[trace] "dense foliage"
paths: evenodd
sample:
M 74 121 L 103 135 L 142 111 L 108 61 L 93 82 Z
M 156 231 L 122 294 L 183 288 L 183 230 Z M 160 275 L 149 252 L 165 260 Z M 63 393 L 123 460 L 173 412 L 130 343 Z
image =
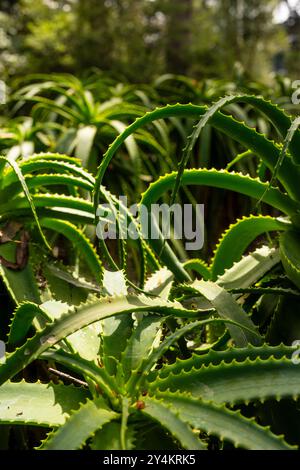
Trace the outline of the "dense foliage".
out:
M 89 69 L 97 67 L 117 77 L 125 77 L 133 82 L 148 81 L 163 73 L 187 74 L 199 77 L 220 77 L 231 79 L 239 75 L 242 69 L 252 79 L 263 80 L 270 85 L 272 71 L 285 72 L 295 79 L 299 78 L 298 54 L 300 41 L 299 26 L 300 22 L 299 3 L 293 0 L 184 0 L 2 0 L 0 7 L 1 42 L 0 49 L 0 79 L 28 73 L 53 72 L 69 72 L 83 75 Z M 289 10 L 289 21 L 284 24 L 285 18 L 277 14 L 284 8 Z
M 221 81 L 196 82 L 179 76 L 162 76 L 151 86 L 125 86 L 98 74 L 81 81 L 70 75 L 33 76 L 11 93 L 0 133 L 1 158 L 0 163 L 0 264 L 2 307 L 0 334 L 8 349 L 0 367 L 0 448 L 90 449 L 229 449 L 236 446 L 248 449 L 291 449 L 299 447 L 299 351 L 300 327 L 298 311 L 300 291 L 300 259 L 299 222 L 300 200 L 299 119 L 289 115 L 292 87 L 288 80 L 279 80 L 272 92 L 257 83 L 236 85 Z M 136 228 L 138 239 L 98 240 L 95 232 L 96 210 L 107 203 L 121 224 L 122 203 L 118 196 L 126 194 L 131 202 L 149 207 L 156 202 L 205 203 L 205 244 L 202 250 L 186 252 L 184 240 L 145 239 L 140 221 L 127 210 L 126 217 Z

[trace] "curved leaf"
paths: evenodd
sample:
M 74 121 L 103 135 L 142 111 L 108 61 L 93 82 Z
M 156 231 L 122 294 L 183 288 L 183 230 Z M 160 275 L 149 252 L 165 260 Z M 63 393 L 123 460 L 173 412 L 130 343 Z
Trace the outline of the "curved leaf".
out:
M 222 440 L 226 440 L 232 442 L 237 447 L 241 447 L 251 450 L 290 450 L 292 447 L 287 444 L 282 437 L 275 436 L 268 428 L 264 428 L 258 425 L 253 419 L 249 419 L 245 417 L 238 411 L 232 411 L 224 406 L 217 406 L 212 403 L 183 396 L 176 394 L 166 393 L 157 395 L 173 410 L 176 410 L 180 418 L 185 422 L 200 430 L 218 437 Z
M 149 390 L 153 392 L 165 390 L 188 392 L 193 396 L 212 401 L 215 403 L 228 403 L 232 404 L 241 403 L 247 403 L 257 399 L 263 401 L 270 398 L 283 399 L 281 398 L 291 397 L 296 399 L 299 395 L 300 385 L 299 365 L 295 364 L 291 359 L 284 357 L 276 359 L 271 357 L 267 359 L 263 360 L 258 357 L 252 361 L 246 358 L 243 362 L 220 363 L 214 366 L 213 365 L 203 366 L 199 369 L 194 369 L 174 375 L 171 373 L 164 379 L 156 381 L 150 384 Z
M 292 282 L 300 289 L 300 242 L 299 233 L 293 230 L 289 230 L 281 235 L 280 242 L 280 253 L 282 262 L 287 275 Z
M 103 267 L 99 257 L 96 252 L 96 251 L 86 236 L 74 225 L 69 222 L 47 218 L 43 218 L 39 221 L 43 227 L 53 230 L 63 235 L 70 240 L 73 245 L 78 251 L 79 254 L 84 255 L 84 259 L 87 264 L 88 265 L 98 284 L 102 285 L 103 275 Z
M 142 413 L 157 421 L 171 433 L 173 437 L 177 439 L 184 448 L 190 450 L 204 450 L 206 447 L 187 424 L 179 418 L 175 410 L 173 412 L 173 407 L 162 401 L 157 400 L 154 398 L 147 398 L 144 400 L 145 406 Z
M 80 407 L 78 411 L 73 412 L 64 425 L 60 427 L 57 431 L 49 435 L 46 441 L 43 442 L 39 449 L 44 450 L 72 450 L 80 448 L 84 444 L 87 439 L 105 424 L 117 418 L 118 414 L 108 408 L 103 399 L 101 397 L 92 401 L 88 401 Z
M 222 236 L 214 253 L 214 256 L 211 263 L 212 280 L 216 280 L 218 276 L 222 275 L 226 269 L 231 267 L 235 262 L 240 260 L 246 249 L 258 236 L 266 232 L 287 230 L 291 225 L 291 223 L 268 216 L 251 216 L 237 221 L 228 228 Z

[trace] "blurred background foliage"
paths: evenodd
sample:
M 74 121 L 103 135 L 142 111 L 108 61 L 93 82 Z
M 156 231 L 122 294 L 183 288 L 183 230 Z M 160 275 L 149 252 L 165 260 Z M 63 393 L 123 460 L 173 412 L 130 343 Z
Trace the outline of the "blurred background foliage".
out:
M 300 1 L 262 0 L 1 0 L 0 5 L 0 74 L 2 79 L 38 72 L 66 72 L 81 75 L 93 68 L 109 71 L 110 75 L 133 82 L 149 82 L 159 75 L 167 72 L 192 76 L 198 79 L 209 78 L 234 79 L 240 72 L 253 80 L 270 81 L 271 72 L 285 74 L 299 79 Z

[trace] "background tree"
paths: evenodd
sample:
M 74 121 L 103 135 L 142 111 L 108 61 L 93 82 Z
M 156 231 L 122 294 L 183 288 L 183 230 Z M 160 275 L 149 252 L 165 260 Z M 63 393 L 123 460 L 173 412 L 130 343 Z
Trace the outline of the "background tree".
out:
M 167 70 L 174 73 L 183 74 L 189 71 L 191 56 L 192 31 L 191 27 L 193 16 L 193 0 L 165 0 L 163 10 L 166 16 L 166 29 L 165 52 Z
M 89 0 L 88 2 L 84 0 L 78 0 L 74 7 L 74 15 L 75 17 L 73 26 L 74 40 L 72 47 L 73 56 L 76 69 L 83 70 L 91 66 L 91 57 L 93 57 L 93 65 L 108 71 L 112 66 L 112 53 L 114 46 L 115 40 L 112 29 L 112 22 L 113 20 L 112 9 L 105 1 Z
M 284 25 L 287 33 L 289 45 L 289 49 L 286 55 L 285 67 L 294 77 L 299 78 L 300 74 L 299 52 L 300 44 L 300 1 L 298 1 L 292 5 L 291 5 L 290 1 L 286 0 L 285 3 L 288 8 L 289 16 Z
M 248 76 L 257 79 L 263 79 L 270 72 L 273 55 L 280 49 L 285 48 L 284 30 L 272 21 L 275 9 L 279 5 L 280 1 L 276 0 L 266 0 L 262 2 L 259 0 L 219 0 L 216 4 L 216 19 L 218 19 L 219 33 L 219 43 L 220 59 L 223 64 L 225 76 L 231 76 L 233 71 L 235 63 L 239 63 Z

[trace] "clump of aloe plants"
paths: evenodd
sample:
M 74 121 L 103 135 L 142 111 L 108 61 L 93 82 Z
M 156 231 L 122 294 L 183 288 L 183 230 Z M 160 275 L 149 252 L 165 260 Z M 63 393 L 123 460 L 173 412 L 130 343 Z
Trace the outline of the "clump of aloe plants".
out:
M 269 101 L 250 95 L 230 95 L 210 105 L 174 104 L 148 111 L 135 108 L 137 119 L 130 123 L 114 124 L 119 134 L 104 153 L 95 175 L 81 151 L 88 139 L 76 148 L 76 157 L 48 151 L 14 159 L 9 153 L 1 158 L 0 175 L 1 236 L 0 245 L 2 288 L 15 306 L 6 311 L 6 355 L 0 366 L 0 420 L 4 447 L 20 439 L 19 428 L 26 446 L 41 449 L 228 449 L 235 447 L 250 449 L 295 449 L 299 444 L 298 422 L 300 381 L 298 356 L 299 320 L 296 313 L 300 294 L 299 210 L 300 206 L 299 178 L 300 174 L 298 118 L 294 120 Z M 236 193 L 249 200 L 249 213 L 234 221 L 222 234 L 212 254 L 201 258 L 201 252 L 192 257 L 175 238 L 144 238 L 143 222 L 128 211 L 125 215 L 136 228 L 137 239 L 121 238 L 112 243 L 96 238 L 98 205 L 108 206 L 121 225 L 121 203 L 110 184 L 112 164 L 130 143 L 142 145 L 142 163 L 151 175 L 151 166 L 168 171 L 158 177 L 153 170 L 151 182 L 139 173 L 131 186 L 130 199 L 146 208 L 158 202 L 194 202 L 204 186 Z M 75 82 L 61 91 L 65 105 L 55 107 L 47 101 L 37 98 L 36 118 L 49 119 L 49 112 L 57 114 L 60 127 L 72 118 L 72 128 L 86 119 L 85 125 L 75 132 L 100 138 L 99 123 L 117 119 L 129 106 L 116 106 L 110 118 L 91 100 L 90 90 Z M 199 140 L 208 129 L 224 136 L 240 149 L 228 168 L 191 167 Z M 194 121 L 178 164 L 172 158 L 159 168 L 151 157 L 164 160 L 164 151 L 170 156 L 171 148 L 162 148 L 149 126 L 166 137 L 182 130 L 185 120 Z M 245 103 L 259 113 L 272 129 L 273 141 L 231 115 L 235 103 Z M 250 160 L 253 175 L 230 170 Z M 33 101 L 27 89 L 21 92 L 23 101 Z M 137 187 L 144 187 L 144 192 L 138 197 Z M 32 427 L 37 427 L 33 438 L 29 438 Z

